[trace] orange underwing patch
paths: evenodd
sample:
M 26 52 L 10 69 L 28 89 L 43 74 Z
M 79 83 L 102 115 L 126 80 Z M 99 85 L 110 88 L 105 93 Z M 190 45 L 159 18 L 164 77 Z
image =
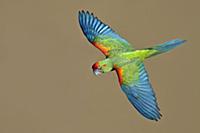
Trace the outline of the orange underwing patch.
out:
M 106 47 L 98 43 L 94 42 L 93 45 L 97 48 L 103 53 L 107 56 L 108 56 L 109 52 L 108 54 L 109 48 Z

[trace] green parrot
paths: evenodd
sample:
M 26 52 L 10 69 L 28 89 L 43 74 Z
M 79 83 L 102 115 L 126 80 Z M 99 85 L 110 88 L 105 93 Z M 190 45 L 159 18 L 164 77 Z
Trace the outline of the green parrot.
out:
M 185 40 L 180 39 L 176 39 L 159 44 L 150 48 L 138 49 L 134 49 L 129 42 L 128 42 L 107 25 L 101 21 L 101 20 L 94 16 L 94 14 L 87 11 L 79 11 L 78 17 L 80 26 L 84 34 L 90 43 L 100 50 L 106 57 L 104 60 L 96 62 L 92 67 L 94 74 L 97 75 L 113 71 L 116 71 L 120 85 L 122 90 L 126 95 L 131 104 L 135 107 L 138 112 L 146 118 L 152 120 L 158 121 L 162 115 L 161 116 L 160 110 L 157 103 L 156 97 L 149 80 L 147 72 L 144 66 L 144 60 L 155 55 L 167 52 L 185 42 Z

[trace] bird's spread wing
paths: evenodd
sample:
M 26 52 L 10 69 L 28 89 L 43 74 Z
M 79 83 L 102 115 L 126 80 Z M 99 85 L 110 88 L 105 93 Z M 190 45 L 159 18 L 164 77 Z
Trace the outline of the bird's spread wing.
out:
M 128 51 L 133 50 L 133 49 L 129 43 L 115 32 L 107 25 L 105 24 L 91 13 L 82 11 L 80 12 L 79 10 L 79 17 L 78 15 L 80 25 L 83 32 L 89 41 L 91 43 L 107 56 L 111 56 L 111 54 L 117 53 L 113 51 L 116 51 L 120 52 L 123 51 Z
M 127 97 L 133 106 L 145 117 L 151 120 L 156 120 L 160 119 L 161 115 L 159 112 L 159 110 L 156 99 L 155 94 L 153 90 L 149 81 L 148 75 L 145 69 L 143 62 L 139 61 L 136 61 L 119 68 L 116 69 L 121 87 L 123 91 L 127 96 Z

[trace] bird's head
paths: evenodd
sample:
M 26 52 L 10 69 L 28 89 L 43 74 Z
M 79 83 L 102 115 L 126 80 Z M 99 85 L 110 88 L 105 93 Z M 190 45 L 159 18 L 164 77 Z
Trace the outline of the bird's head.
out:
M 111 62 L 112 61 L 110 61 L 106 59 L 107 60 L 100 61 L 93 64 L 92 67 L 93 71 L 95 75 L 99 75 L 103 73 L 106 73 L 113 70 L 113 66 Z

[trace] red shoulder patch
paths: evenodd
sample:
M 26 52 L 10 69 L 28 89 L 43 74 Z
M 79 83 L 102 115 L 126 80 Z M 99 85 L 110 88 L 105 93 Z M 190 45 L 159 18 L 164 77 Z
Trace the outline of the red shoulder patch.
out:
M 119 84 L 122 85 L 123 83 L 123 69 L 121 68 L 117 68 L 115 65 L 114 67 L 117 73 L 118 77 Z

